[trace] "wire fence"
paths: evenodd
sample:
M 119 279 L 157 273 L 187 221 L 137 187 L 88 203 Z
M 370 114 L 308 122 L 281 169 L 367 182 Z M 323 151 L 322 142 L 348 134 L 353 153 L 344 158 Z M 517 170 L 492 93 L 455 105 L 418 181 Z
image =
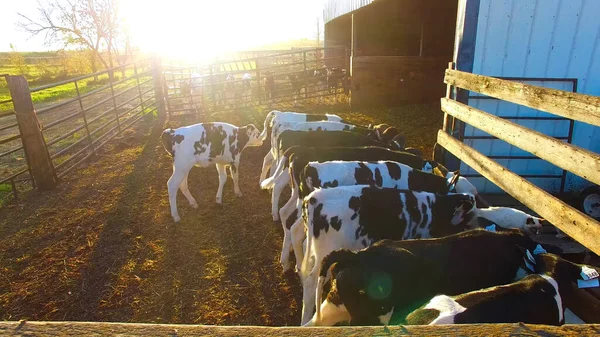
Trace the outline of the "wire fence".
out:
M 63 177 L 96 153 L 96 151 L 124 130 L 130 127 L 147 114 L 156 111 L 156 101 L 150 60 L 141 60 L 95 73 L 60 82 L 31 89 L 31 96 L 44 140 L 47 153 L 51 159 L 52 170 L 56 179 Z M 0 203 L 11 194 L 15 199 L 24 188 L 18 184 L 27 183 L 31 188 L 35 183 L 24 150 L 18 123 L 15 117 L 11 99 L 6 101 L 0 101 Z M 48 103 L 48 97 L 53 95 L 60 98 Z

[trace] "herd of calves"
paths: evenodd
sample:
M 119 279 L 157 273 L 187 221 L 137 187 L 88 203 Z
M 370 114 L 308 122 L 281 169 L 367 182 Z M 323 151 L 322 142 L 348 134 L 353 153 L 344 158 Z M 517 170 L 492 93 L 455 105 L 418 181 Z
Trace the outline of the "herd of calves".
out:
M 571 285 L 575 281 L 580 288 L 599 286 L 598 272 L 592 267 L 572 263 L 556 255 L 562 251 L 557 247 L 539 245 L 530 237 L 537 234 L 545 220 L 512 208 L 490 206 L 479 196 L 475 187 L 465 178 L 433 161 L 425 161 L 418 149 L 405 147 L 405 141 L 395 128 L 384 125 L 362 127 L 345 122 L 338 116 L 272 111 L 266 117 L 262 132 L 252 124 L 240 128 L 226 123 L 204 123 L 163 131 L 162 142 L 173 158 L 173 173 L 167 184 L 172 217 L 176 223 L 180 219 L 176 203 L 177 192 L 181 191 L 193 208 L 198 206 L 187 186 L 187 176 L 193 166 L 216 165 L 219 175 L 216 203 L 220 203 L 228 169 L 233 181 L 236 195 L 242 195 L 238 185 L 238 173 L 241 153 L 246 146 L 261 146 L 270 135 L 271 148 L 264 159 L 260 180 L 261 189 L 272 189 L 272 217 L 281 223 L 285 232 L 280 261 L 285 272 L 290 269 L 290 251 L 294 252 L 297 271 L 303 287 L 302 325 L 309 326 L 403 324 L 525 323 L 559 325 L 565 323 L 565 314 L 573 315 L 564 305 L 564 299 L 574 294 Z M 279 210 L 279 197 L 287 184 L 292 188 L 291 198 Z

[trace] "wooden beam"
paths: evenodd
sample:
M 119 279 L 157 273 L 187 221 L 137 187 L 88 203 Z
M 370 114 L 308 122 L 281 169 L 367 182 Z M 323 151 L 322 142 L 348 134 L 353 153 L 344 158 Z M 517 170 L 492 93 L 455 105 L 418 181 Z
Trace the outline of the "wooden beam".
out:
M 56 184 L 53 165 L 47 149 L 41 127 L 38 120 L 27 81 L 23 75 L 6 76 L 8 88 L 13 101 L 15 114 L 28 164 L 30 168 L 37 187 L 41 190 L 50 190 L 54 188 Z
M 297 327 L 268 327 L 246 326 L 216 326 L 169 324 L 112 323 L 100 322 L 22 322 L 0 322 L 0 335 L 31 336 L 31 335 L 60 336 L 118 335 L 123 336 L 219 336 L 223 337 L 244 336 L 295 336 L 299 337 L 320 336 L 360 337 L 365 336 L 455 336 L 459 335 L 480 336 L 507 336 L 511 335 L 542 336 L 597 336 L 600 332 L 600 325 L 593 324 L 553 326 L 521 324 L 487 324 L 420 326 L 404 326 L 340 327 L 307 328 Z
M 600 223 L 575 209 L 561 200 L 556 198 L 538 187 L 487 157 L 439 129 L 437 142 L 479 173 L 546 219 L 570 236 L 597 254 L 600 254 Z
M 600 155 L 584 149 L 564 142 L 483 111 L 447 98 L 441 98 L 441 107 L 443 111 L 467 123 L 492 135 L 539 157 L 557 166 L 573 173 L 585 179 L 600 185 Z
M 598 126 L 600 126 L 600 97 L 575 93 L 559 90 L 524 84 L 518 82 L 506 80 L 454 70 L 446 70 L 444 82 L 448 84 L 496 98 L 540 110 L 571 119 Z

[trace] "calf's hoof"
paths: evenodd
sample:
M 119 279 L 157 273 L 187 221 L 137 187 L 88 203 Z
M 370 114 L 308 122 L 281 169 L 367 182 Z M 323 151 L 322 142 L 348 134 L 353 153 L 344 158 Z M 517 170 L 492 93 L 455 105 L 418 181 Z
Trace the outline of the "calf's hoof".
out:
M 189 205 L 191 206 L 191 207 L 195 209 L 197 209 L 199 207 L 197 203 L 193 203 Z
M 222 203 L 222 198 L 216 198 L 216 203 L 221 205 Z
M 172 216 L 175 223 L 179 222 L 181 220 L 180 216 L 176 215 L 177 216 Z
M 274 222 L 280 222 L 280 218 L 279 215 L 273 215 L 272 217 Z
M 244 194 L 240 191 L 236 191 L 235 193 L 237 197 L 242 197 L 243 195 Z
M 287 262 L 280 261 L 282 268 L 284 273 L 289 271 L 290 269 L 290 265 L 289 261 Z

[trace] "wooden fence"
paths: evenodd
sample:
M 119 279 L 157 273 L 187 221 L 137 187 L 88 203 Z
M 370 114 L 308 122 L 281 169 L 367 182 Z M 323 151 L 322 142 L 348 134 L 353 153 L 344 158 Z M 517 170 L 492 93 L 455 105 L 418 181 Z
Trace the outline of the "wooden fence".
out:
M 11 99 L 0 102 L 0 187 L 9 184 L 14 198 L 18 196 L 18 184 L 30 183 L 42 190 L 53 188 L 57 180 L 64 176 L 93 155 L 109 141 L 149 113 L 156 111 L 162 99 L 157 100 L 156 86 L 152 71 L 156 66 L 148 60 L 141 60 L 132 63 L 52 84 L 30 89 L 24 75 L 15 76 L 5 75 Z
M 90 336 L 108 335 L 131 336 L 217 336 L 223 337 L 252 336 L 270 337 L 275 336 L 319 337 L 323 336 L 356 337 L 366 337 L 379 336 L 383 337 L 408 336 L 428 336 L 432 337 L 443 336 L 561 336 L 577 337 L 598 336 L 600 332 L 600 324 L 554 326 L 523 324 L 476 324 L 454 325 L 417 326 L 323 327 L 319 328 L 287 327 L 226 326 L 187 325 L 175 324 L 146 324 L 124 323 L 90 322 L 22 322 L 0 322 L 0 335 L 31 336 Z
M 469 106 L 450 98 L 451 87 L 471 91 L 597 126 L 600 126 L 600 97 L 591 96 L 540 87 L 458 71 L 451 68 L 447 70 L 444 81 L 448 85 L 447 96 L 441 100 L 442 109 L 445 113 L 444 126 L 438 133 L 438 144 L 512 196 L 595 253 L 600 255 L 600 223 L 507 169 L 474 149 L 448 134 L 453 123 L 452 118 L 457 118 L 496 137 L 533 154 L 559 167 L 596 184 L 600 184 L 600 155 L 564 142 Z

